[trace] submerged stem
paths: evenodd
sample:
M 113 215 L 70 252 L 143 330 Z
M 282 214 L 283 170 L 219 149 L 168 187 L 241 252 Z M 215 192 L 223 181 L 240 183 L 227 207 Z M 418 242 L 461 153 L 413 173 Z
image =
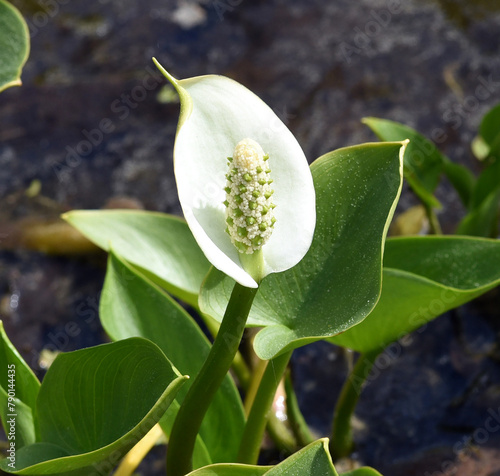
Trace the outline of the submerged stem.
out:
M 172 476 L 183 476 L 192 470 L 192 456 L 196 438 L 205 414 L 213 398 L 229 369 L 240 344 L 249 312 L 258 288 L 247 288 L 237 283 L 234 287 L 216 339 L 204 364 L 190 388 L 179 410 L 170 436 L 167 454 L 167 475 Z
M 270 360 L 263 375 L 261 382 L 249 414 L 240 445 L 237 461 L 241 463 L 252 464 L 256 464 L 258 459 L 261 444 L 267 422 L 268 415 L 278 386 L 282 378 L 292 353 L 292 350 Z
M 337 460 L 350 454 L 354 445 L 352 437 L 351 420 L 362 390 L 362 386 L 367 378 L 379 351 L 360 354 L 352 371 L 348 376 L 343 386 L 335 407 L 334 413 L 332 433 L 330 441 L 330 451 L 334 460 Z

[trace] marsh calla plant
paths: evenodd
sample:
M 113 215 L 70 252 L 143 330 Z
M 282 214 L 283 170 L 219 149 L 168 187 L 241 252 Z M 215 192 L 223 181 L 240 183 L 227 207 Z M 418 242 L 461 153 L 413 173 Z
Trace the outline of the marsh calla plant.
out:
M 500 284 L 500 241 L 467 237 L 407 237 L 385 240 L 402 188 L 403 173 L 425 204 L 436 234 L 440 228 L 432 208 L 438 204 L 433 194 L 441 172 L 445 171 L 474 215 L 466 223 L 491 231 L 494 221 L 488 212 L 498 211 L 498 170 L 496 114 L 485 123 L 484 141 L 491 145 L 492 163 L 475 182 L 464 168 L 450 162 L 413 130 L 371 118 L 367 122 L 382 138 L 395 134 L 396 142 L 360 144 L 328 152 L 309 165 L 296 139 L 268 106 L 241 84 L 219 75 L 176 80 L 155 61 L 180 96 L 181 108 L 174 150 L 174 170 L 184 219 L 157 212 L 112 210 L 70 212 L 63 217 L 110 255 L 99 311 L 100 319 L 112 343 L 59 355 L 40 384 L 0 326 L 0 366 L 12 372 L 0 379 L 0 416 L 7 436 L 12 432 L 11 414 L 16 412 L 16 445 L 9 444 L 10 456 L 0 462 L 0 468 L 13 474 L 111 474 L 125 452 L 116 476 L 132 476 L 139 461 L 164 431 L 167 441 L 167 476 L 206 475 L 338 475 L 331 458 L 349 456 L 354 446 L 350 424 L 361 386 L 377 356 L 385 346 L 443 312 L 468 301 Z M 285 386 L 291 426 L 267 417 L 294 350 L 321 338 L 361 353 L 337 400 L 330 449 L 326 438 L 314 442 L 300 413 L 290 378 Z M 265 428 L 287 459 L 273 467 L 257 466 Z M 195 321 L 170 295 L 200 313 L 214 337 L 211 343 Z M 260 326 L 251 346 L 240 346 L 245 329 Z M 374 469 L 360 467 L 344 476 L 380 476 Z M 17 380 L 14 398 L 10 379 L 14 367 Z M 422 163 L 418 160 L 422 147 L 431 155 Z
M 226 77 L 212 75 L 176 80 L 155 60 L 156 65 L 178 92 L 181 102 L 181 109 L 174 149 L 174 168 L 179 197 L 185 218 L 198 244 L 212 265 L 245 287 L 257 287 L 257 281 L 269 274 L 284 271 L 296 265 L 308 251 L 312 241 L 315 225 L 315 193 L 311 173 L 304 153 L 293 135 L 270 107 L 244 86 Z M 231 221 L 239 217 L 234 214 L 250 219 L 248 227 L 266 226 L 265 233 L 273 226 L 265 244 L 261 234 L 255 234 L 246 242 L 226 232 L 226 228 L 238 235 L 238 226 L 233 226 Z M 247 164 L 248 171 L 234 164 L 233 157 L 241 148 L 240 141 L 246 141 L 254 146 L 251 153 L 262 154 L 263 164 L 244 160 L 240 164 Z M 246 263 L 253 240 L 257 247 L 256 252 L 262 255 L 262 269 L 256 273 Z M 239 173 L 245 183 L 238 183 L 240 193 L 231 183 Z M 246 207 L 254 207 L 255 217 L 244 212 Z M 252 230 L 240 227 L 240 235 L 252 234 Z M 257 221 L 261 217 L 274 217 L 273 222 Z M 271 198 L 273 209 L 266 203 Z M 254 184 L 264 187 L 260 192 Z M 228 207 L 232 213 L 225 213 Z

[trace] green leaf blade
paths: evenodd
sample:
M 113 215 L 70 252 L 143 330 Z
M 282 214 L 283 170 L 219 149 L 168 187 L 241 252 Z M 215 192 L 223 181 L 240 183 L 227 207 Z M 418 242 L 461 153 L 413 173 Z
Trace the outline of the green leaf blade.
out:
M 341 476 L 382 476 L 380 473 L 372 468 L 367 467 L 363 467 L 344 473 L 342 473 Z
M 433 196 L 434 191 L 438 184 L 440 175 L 443 170 L 445 158 L 433 144 L 423 136 L 413 129 L 402 124 L 393 121 L 371 117 L 366 117 L 361 121 L 365 124 L 383 141 L 401 141 L 406 139 L 410 140 L 404 159 L 404 171 L 405 177 L 414 191 L 424 204 L 430 207 L 441 208 L 440 202 Z
M 0 321 L 0 368 L 4 369 L 0 374 L 0 408 L 1 412 L 0 416 L 4 430 L 8 436 L 10 428 L 7 422 L 10 419 L 9 414 L 14 413 L 9 410 L 9 395 L 14 398 L 15 412 L 17 415 L 15 421 L 16 437 L 16 447 L 19 449 L 26 445 L 34 443 L 35 439 L 35 431 L 33 415 L 40 386 L 39 381 L 8 338 L 5 332 L 2 321 Z M 12 388 L 9 385 L 9 375 L 13 375 Z
M 72 211 L 62 217 L 75 227 L 98 246 L 107 251 L 111 248 L 122 257 L 142 270 L 151 279 L 177 297 L 196 307 L 198 293 L 203 279 L 210 269 L 210 265 L 198 246 L 184 220 L 170 215 L 153 212 L 122 210 L 105 210 L 101 211 Z
M 479 131 L 479 135 L 488 147 L 488 155 L 492 155 L 500 159 L 500 132 L 499 128 L 500 120 L 500 104 L 498 104 L 488 111 L 482 119 Z
M 21 85 L 21 71 L 28 57 L 30 47 L 28 26 L 17 9 L 8 2 L 4 0 L 0 0 L 0 92 L 10 87 Z
M 49 369 L 41 387 L 37 401 L 35 419 L 41 441 L 23 448 L 17 453 L 15 471 L 8 467 L 8 459 L 0 462 L 0 468 L 14 474 L 50 474 L 65 473 L 92 465 L 98 465 L 110 458 L 115 462 L 135 445 L 159 420 L 173 400 L 186 378 L 179 374 L 156 345 L 142 338 L 135 338 L 59 355 Z
M 269 276 L 262 282 L 249 317 L 249 326 L 266 326 L 257 335 L 254 345 L 257 354 L 264 359 L 269 359 L 286 351 L 327 336 L 339 333 L 361 321 L 373 308 L 380 294 L 383 242 L 401 190 L 403 145 L 399 143 L 378 143 L 346 148 L 327 154 L 311 165 L 317 196 L 317 225 L 313 243 L 307 255 L 298 265 L 286 272 Z M 220 321 L 232 282 L 213 269 L 204 283 L 200 296 L 200 306 L 203 311 Z M 359 256 L 358 260 L 352 263 L 350 256 Z
M 191 383 L 201 368 L 210 350 L 210 344 L 193 319 L 165 293 L 111 251 L 107 271 L 100 308 L 101 321 L 108 334 L 115 340 L 136 336 L 144 337 L 156 343 L 182 373 L 193 377 L 186 384 L 162 421 L 162 427 L 169 433 L 178 409 L 178 402 L 183 399 Z M 243 429 L 245 418 L 238 391 L 231 378 L 227 376 L 216 394 L 203 422 L 195 451 L 195 462 L 196 466 L 214 462 L 231 461 L 237 456 L 239 439 Z
M 234 464 L 226 464 L 212 465 L 192 472 L 187 476 L 290 476 L 303 475 L 326 476 L 339 476 L 334 467 L 328 448 L 328 439 L 324 438 L 310 444 L 274 467 Z M 376 472 L 365 475 L 368 476 L 375 476 Z M 365 476 L 361 474 L 358 476 Z
M 384 261 L 385 266 L 382 293 L 376 307 L 361 323 L 341 334 L 327 339 L 333 343 L 362 353 L 380 351 L 385 347 L 424 325 L 436 317 L 473 299 L 500 284 L 500 242 L 496 240 L 477 239 L 468 237 L 441 236 L 439 237 L 419 237 L 395 238 L 387 240 Z

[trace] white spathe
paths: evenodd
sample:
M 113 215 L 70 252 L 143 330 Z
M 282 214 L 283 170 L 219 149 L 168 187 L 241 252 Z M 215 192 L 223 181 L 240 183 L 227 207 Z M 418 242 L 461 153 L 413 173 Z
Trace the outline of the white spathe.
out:
M 258 97 L 242 85 L 226 77 L 212 75 L 176 80 L 154 59 L 159 69 L 177 90 L 181 101 L 181 110 L 174 149 L 174 169 L 180 201 L 186 221 L 200 247 L 212 265 L 246 287 L 258 287 L 257 283 L 243 268 L 239 259 L 239 254 L 226 232 L 225 209 L 224 205 L 227 167 L 227 157 L 232 156 L 235 145 L 244 138 L 250 138 L 258 142 L 269 157 L 269 166 L 272 171 L 276 222 L 272 236 L 262 249 L 264 260 L 264 275 L 284 271 L 296 265 L 304 256 L 311 245 L 316 221 L 315 194 L 311 173 L 304 153 L 293 135 L 273 111 Z

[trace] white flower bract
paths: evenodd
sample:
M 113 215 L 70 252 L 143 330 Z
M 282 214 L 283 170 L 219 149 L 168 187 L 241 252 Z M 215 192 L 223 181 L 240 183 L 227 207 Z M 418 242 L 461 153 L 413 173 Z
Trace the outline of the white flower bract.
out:
M 275 221 L 272 233 L 262 245 L 262 252 L 264 263 L 264 275 L 287 270 L 299 262 L 307 252 L 312 242 L 316 219 L 314 186 L 306 157 L 294 136 L 272 110 L 254 94 L 242 85 L 226 77 L 212 75 L 176 80 L 155 61 L 160 70 L 177 90 L 181 101 L 181 109 L 174 149 L 174 169 L 179 197 L 185 218 L 197 242 L 209 261 L 217 268 L 244 286 L 257 287 L 257 282 L 243 267 L 240 261 L 239 252 L 226 231 L 226 194 L 228 167 L 228 157 L 232 157 L 237 144 L 248 137 L 257 143 L 268 157 L 272 170 L 272 203 L 277 207 L 273 210 Z

